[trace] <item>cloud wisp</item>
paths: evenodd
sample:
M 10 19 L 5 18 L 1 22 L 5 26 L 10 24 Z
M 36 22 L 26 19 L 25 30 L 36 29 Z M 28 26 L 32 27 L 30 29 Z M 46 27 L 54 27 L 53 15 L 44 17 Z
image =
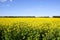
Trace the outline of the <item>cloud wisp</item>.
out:
M 13 0 L 10 0 L 11 3 Z
M 0 0 L 0 2 L 5 2 L 9 1 L 12 2 L 14 0 Z

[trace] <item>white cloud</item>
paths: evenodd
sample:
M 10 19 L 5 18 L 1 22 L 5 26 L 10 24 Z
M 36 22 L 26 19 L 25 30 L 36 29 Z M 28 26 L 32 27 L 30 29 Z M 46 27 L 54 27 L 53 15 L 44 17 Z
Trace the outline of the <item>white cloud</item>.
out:
M 6 2 L 8 0 L 0 0 L 0 2 Z
M 12 2 L 14 0 L 0 0 L 0 2 L 4 2 L 8 1 Z

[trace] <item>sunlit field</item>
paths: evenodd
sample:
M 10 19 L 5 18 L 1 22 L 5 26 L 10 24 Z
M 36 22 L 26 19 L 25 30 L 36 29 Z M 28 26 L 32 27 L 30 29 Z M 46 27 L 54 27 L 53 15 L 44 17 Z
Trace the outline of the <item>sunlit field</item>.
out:
M 0 18 L 0 40 L 60 40 L 60 18 Z

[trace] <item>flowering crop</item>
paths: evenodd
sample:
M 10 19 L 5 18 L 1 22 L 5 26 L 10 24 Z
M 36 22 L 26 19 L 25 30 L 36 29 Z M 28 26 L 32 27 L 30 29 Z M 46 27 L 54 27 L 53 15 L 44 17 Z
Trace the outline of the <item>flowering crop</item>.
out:
M 60 18 L 0 18 L 0 39 L 3 40 L 60 40 Z

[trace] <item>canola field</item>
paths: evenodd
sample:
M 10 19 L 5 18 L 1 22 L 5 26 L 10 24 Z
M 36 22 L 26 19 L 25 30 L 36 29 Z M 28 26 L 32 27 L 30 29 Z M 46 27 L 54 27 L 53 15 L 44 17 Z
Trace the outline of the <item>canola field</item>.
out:
M 0 40 L 60 40 L 60 18 L 0 18 Z

